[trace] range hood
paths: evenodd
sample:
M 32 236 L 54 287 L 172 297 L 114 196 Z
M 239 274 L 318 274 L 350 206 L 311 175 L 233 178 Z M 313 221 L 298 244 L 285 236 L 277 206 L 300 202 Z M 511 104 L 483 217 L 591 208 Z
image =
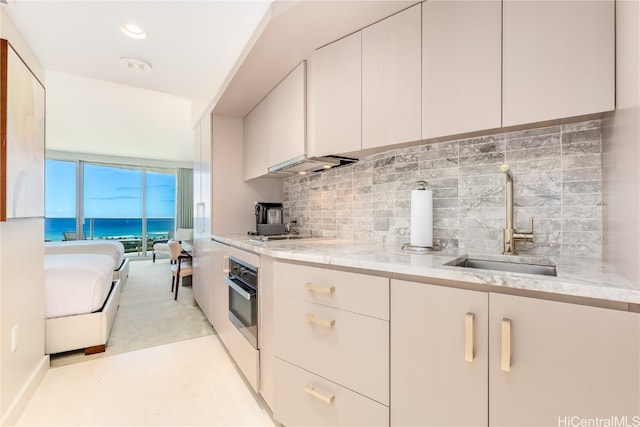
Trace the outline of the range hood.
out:
M 305 155 L 301 155 L 290 160 L 268 168 L 268 172 L 272 173 L 293 174 L 300 174 L 321 171 L 353 163 L 358 161 L 358 159 L 346 157 L 330 155 L 328 156 L 310 158 Z

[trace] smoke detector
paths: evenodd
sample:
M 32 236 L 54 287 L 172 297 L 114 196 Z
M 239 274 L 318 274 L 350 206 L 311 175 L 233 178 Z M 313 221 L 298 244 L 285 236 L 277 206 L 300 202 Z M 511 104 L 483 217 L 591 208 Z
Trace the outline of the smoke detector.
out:
M 138 59 L 124 57 L 119 59 L 119 64 L 124 68 L 132 72 L 141 73 L 148 73 L 153 69 L 149 63 Z

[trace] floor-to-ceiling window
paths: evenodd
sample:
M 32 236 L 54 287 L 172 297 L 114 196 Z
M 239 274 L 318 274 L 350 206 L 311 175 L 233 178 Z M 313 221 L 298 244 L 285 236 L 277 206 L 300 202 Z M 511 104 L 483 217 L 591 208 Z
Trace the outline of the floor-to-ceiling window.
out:
M 147 168 L 145 178 L 145 209 L 147 244 L 147 248 L 151 250 L 153 240 L 167 238 L 169 230 L 176 230 L 175 220 L 176 210 L 176 174 L 175 170 L 171 170 L 156 168 Z
M 76 208 L 76 194 L 77 182 L 76 161 L 69 161 L 48 159 L 46 162 L 46 184 L 45 241 L 58 241 L 67 239 L 75 239 L 77 209 Z
M 89 239 L 113 239 L 121 241 L 125 247 L 125 252 L 130 253 L 135 251 L 138 255 L 142 253 L 143 232 L 142 228 L 143 172 L 140 168 L 99 164 L 83 163 L 83 227 L 84 235 Z
M 145 256 L 154 239 L 167 238 L 168 233 L 175 228 L 176 196 L 176 169 L 94 163 L 90 162 L 47 159 L 47 181 L 45 231 L 45 240 L 52 241 L 83 239 L 111 239 L 121 241 L 125 247 L 125 251 L 132 255 Z

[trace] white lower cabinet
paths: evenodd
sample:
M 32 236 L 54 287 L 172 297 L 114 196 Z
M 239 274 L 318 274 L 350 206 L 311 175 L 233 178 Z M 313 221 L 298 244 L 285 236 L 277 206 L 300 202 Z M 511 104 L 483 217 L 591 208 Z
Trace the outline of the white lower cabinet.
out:
M 260 365 L 259 369 L 260 373 L 259 389 L 262 397 L 270 408 L 274 407 L 273 401 L 274 373 L 273 340 L 273 258 L 265 256 L 260 256 L 259 289 L 258 295 L 259 301 L 259 331 Z
M 274 309 L 275 331 L 274 336 L 276 355 L 286 360 L 388 405 L 389 400 L 388 378 L 379 373 L 388 372 L 389 360 L 388 342 L 389 332 L 389 322 L 346 311 L 293 299 L 277 294 Z
M 193 244 L 193 263 L 192 286 L 193 299 L 197 304 L 205 315 L 210 323 L 213 324 L 213 315 L 214 309 L 211 304 L 212 296 L 212 277 L 211 273 L 212 267 L 212 257 L 213 253 L 210 240 L 202 238 L 195 238 Z
M 448 425 L 483 426 L 535 426 L 584 425 L 597 419 L 629 423 L 640 422 L 640 314 L 624 311 L 516 296 L 465 290 L 403 281 L 391 280 L 391 425 L 443 426 Z
M 274 417 L 279 422 L 286 426 L 389 426 L 389 408 L 364 396 L 282 360 L 275 357 L 275 375 L 278 380 L 275 387 L 275 402 Z
M 273 353 L 275 357 L 274 392 L 274 418 L 285 425 L 388 425 L 389 401 L 389 331 L 388 310 L 379 310 L 380 305 L 388 307 L 388 278 L 278 262 L 273 263 Z M 362 301 L 368 299 L 366 293 L 353 293 L 354 288 L 359 288 L 366 283 L 377 298 L 371 300 L 371 313 Z
M 228 288 L 222 277 L 225 275 L 226 262 L 229 246 L 216 242 L 211 242 L 211 271 L 210 269 L 212 290 L 210 305 L 212 309 L 211 316 L 207 315 L 218 336 L 226 347 L 229 347 L 229 336 L 230 332 L 233 328 L 228 316 Z
M 260 352 L 252 346 L 246 338 L 235 328 L 231 328 L 228 332 L 228 338 L 226 343 L 227 349 L 238 367 L 243 374 L 247 381 L 255 392 L 259 392 L 259 364 Z
M 640 425 L 640 314 L 622 311 L 491 293 L 490 298 L 489 358 L 490 362 L 489 422 L 490 426 L 543 426 L 597 425 L 592 420 L 626 420 L 621 426 Z M 601 421 L 599 425 L 608 425 Z
M 488 362 L 488 293 L 401 281 L 391 280 L 391 424 L 397 426 L 411 425 L 434 426 L 480 426 L 487 424 Z

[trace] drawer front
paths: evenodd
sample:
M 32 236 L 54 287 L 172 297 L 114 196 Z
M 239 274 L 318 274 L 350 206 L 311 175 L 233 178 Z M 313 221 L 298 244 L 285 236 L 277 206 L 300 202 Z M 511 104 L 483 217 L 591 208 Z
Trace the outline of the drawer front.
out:
M 228 246 L 227 251 L 228 255 L 232 256 L 245 262 L 251 265 L 256 267 L 260 267 L 260 259 L 259 255 L 240 249 L 234 247 Z
M 343 387 L 279 359 L 275 357 L 275 374 L 277 379 L 274 390 L 274 419 L 280 423 L 287 426 L 389 426 L 389 408 Z
M 330 306 L 374 317 L 385 320 L 389 320 L 389 282 L 388 278 L 299 265 L 279 262 L 274 262 L 274 293 L 285 295 L 302 300 Z
M 389 403 L 389 322 L 325 306 L 298 300 L 277 294 L 274 299 L 274 354 L 279 357 L 386 405 Z
M 228 331 L 228 339 L 226 344 L 230 355 L 251 386 L 254 392 L 258 392 L 259 388 L 259 350 L 256 350 L 242 334 L 237 329 L 233 328 Z

